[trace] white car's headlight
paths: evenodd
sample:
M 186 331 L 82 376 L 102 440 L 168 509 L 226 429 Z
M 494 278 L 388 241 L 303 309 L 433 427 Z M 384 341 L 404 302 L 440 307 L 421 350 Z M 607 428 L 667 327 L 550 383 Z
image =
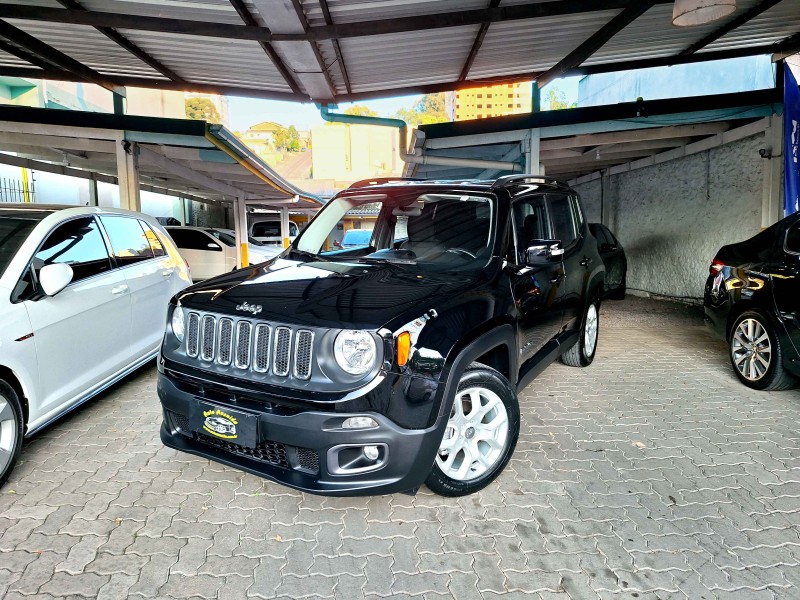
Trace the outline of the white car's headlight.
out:
M 334 343 L 334 356 L 338 366 L 350 375 L 363 375 L 372 369 L 377 359 L 377 349 L 373 337 L 366 331 L 345 330 L 338 334 Z
M 172 330 L 176 338 L 181 342 L 184 340 L 185 330 L 185 319 L 184 312 L 181 306 L 179 305 L 173 310 L 171 324 Z

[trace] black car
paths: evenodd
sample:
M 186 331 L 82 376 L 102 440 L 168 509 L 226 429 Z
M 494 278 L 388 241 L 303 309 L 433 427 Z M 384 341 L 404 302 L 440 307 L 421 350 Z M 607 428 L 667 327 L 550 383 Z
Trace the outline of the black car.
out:
M 161 435 L 165 445 L 231 465 L 304 491 L 333 495 L 414 491 L 422 484 L 443 495 L 464 495 L 483 488 L 500 473 L 514 451 L 521 422 L 516 394 L 557 357 L 568 365 L 585 366 L 593 361 L 598 336 L 598 307 L 605 274 L 594 239 L 588 232 L 577 193 L 567 186 L 545 177 L 514 176 L 492 181 L 450 182 L 396 180 L 350 187 L 327 203 L 282 257 L 192 286 L 173 300 L 159 363 L 158 392 L 165 412 Z M 367 244 L 347 249 L 327 249 L 331 234 L 349 209 L 371 203 L 381 210 Z
M 706 318 L 718 334 L 728 342 L 731 361 L 735 373 L 745 385 L 757 390 L 779 390 L 794 387 L 800 374 L 800 214 L 793 214 L 746 241 L 721 247 L 710 266 L 704 301 Z
M 600 223 L 589 223 L 589 230 L 596 239 L 600 256 L 606 269 L 604 288 L 604 297 L 612 299 L 624 299 L 626 293 L 627 261 L 624 249 L 621 244 L 609 229 Z

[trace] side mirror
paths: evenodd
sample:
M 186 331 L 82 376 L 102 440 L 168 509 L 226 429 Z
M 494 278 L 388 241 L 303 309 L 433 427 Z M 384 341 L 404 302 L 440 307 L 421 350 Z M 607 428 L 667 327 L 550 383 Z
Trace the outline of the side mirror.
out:
M 560 240 L 532 240 L 526 251 L 526 264 L 531 265 L 538 265 L 549 262 L 555 262 L 560 261 L 564 253 Z
M 47 264 L 39 270 L 38 276 L 39 282 L 44 293 L 48 296 L 54 296 L 63 290 L 72 280 L 74 275 L 73 270 L 70 265 L 63 263 Z

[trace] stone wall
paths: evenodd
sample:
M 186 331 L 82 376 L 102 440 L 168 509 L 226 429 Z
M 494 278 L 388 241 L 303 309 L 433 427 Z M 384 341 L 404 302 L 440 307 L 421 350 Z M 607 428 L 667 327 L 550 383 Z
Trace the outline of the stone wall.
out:
M 629 265 L 627 283 L 629 291 L 692 299 L 701 299 L 710 261 L 722 245 L 746 239 L 760 231 L 763 177 L 767 161 L 759 156 L 758 149 L 764 147 L 764 135 L 760 134 L 698 154 L 605 178 L 603 199 L 603 221 L 616 235 L 625 249 Z M 598 180 L 574 186 L 581 195 L 589 222 L 600 222 L 601 186 Z

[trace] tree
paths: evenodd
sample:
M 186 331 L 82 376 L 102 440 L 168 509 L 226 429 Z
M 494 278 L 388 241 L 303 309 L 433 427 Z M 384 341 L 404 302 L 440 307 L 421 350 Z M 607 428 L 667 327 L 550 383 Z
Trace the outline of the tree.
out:
M 379 115 L 377 112 L 363 105 L 354 105 L 345 109 L 344 114 L 357 116 L 361 116 L 378 117 Z
M 553 87 L 548 90 L 546 98 L 549 105 L 549 110 L 556 110 L 572 108 L 576 108 L 578 102 L 568 103 L 565 92 L 556 87 Z
M 191 97 L 185 99 L 185 114 L 188 119 L 197 120 L 202 120 L 214 123 L 221 123 L 221 116 L 217 108 L 210 99 L 201 97 Z
M 410 108 L 398 110 L 392 117 L 401 119 L 410 125 L 418 125 L 450 121 L 446 111 L 445 93 L 438 93 L 436 94 L 427 94 L 418 99 Z
M 300 148 L 300 140 L 298 131 L 294 125 L 290 125 L 287 131 L 287 144 L 286 149 L 293 152 L 299 152 Z
M 287 149 L 289 141 L 289 137 L 287 129 L 280 127 L 273 132 L 273 141 L 276 149 Z

